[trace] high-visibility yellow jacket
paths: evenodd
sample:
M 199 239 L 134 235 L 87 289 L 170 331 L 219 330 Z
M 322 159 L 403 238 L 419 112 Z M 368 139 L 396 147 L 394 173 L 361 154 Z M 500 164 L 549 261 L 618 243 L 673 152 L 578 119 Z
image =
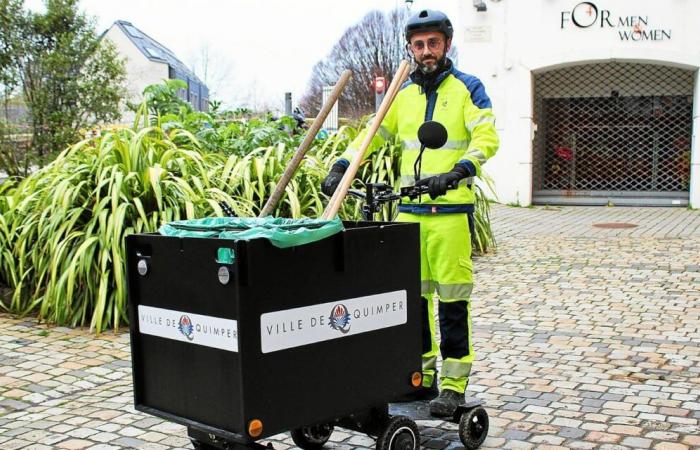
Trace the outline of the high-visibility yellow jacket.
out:
M 415 185 L 414 164 L 419 154 L 420 146 L 417 135 L 418 129 L 425 121 L 432 120 L 439 122 L 447 128 L 448 141 L 441 149 L 425 149 L 422 158 L 420 179 L 448 172 L 458 163 L 467 169 L 470 176 L 462 181 L 457 189 L 448 191 L 446 195 L 431 200 L 427 195 L 415 200 L 404 199 L 398 211 L 412 213 L 445 213 L 472 212 L 474 207 L 473 177 L 480 176 L 482 165 L 497 152 L 499 144 L 491 103 L 480 80 L 473 76 L 457 71 L 451 63 L 448 69 L 440 74 L 433 86 L 438 86 L 427 91 L 412 81 L 407 81 L 401 88 L 383 121 L 368 150 L 367 155 L 379 148 L 387 141 L 393 141 L 397 136 L 402 146 L 401 175 L 401 187 Z M 364 129 L 341 156 L 340 163 L 347 164 L 355 157 L 368 130 Z

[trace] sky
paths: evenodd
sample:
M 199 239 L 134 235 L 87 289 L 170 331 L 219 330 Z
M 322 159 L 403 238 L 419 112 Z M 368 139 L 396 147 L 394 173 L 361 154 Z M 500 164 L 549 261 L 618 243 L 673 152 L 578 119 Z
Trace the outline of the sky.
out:
M 305 92 L 313 65 L 329 53 L 333 46 L 347 28 L 360 21 L 365 14 L 374 9 L 389 11 L 397 7 L 406 8 L 405 0 L 173 0 L 169 1 L 139 0 L 81 0 L 82 11 L 96 18 L 98 34 L 104 31 L 116 20 L 126 20 L 174 52 L 188 67 L 192 67 L 207 51 L 210 58 L 209 73 L 216 96 L 228 106 L 237 106 L 247 102 L 250 106 L 265 105 L 283 109 L 284 92 L 292 92 L 294 105 Z M 458 0 L 414 0 L 410 10 L 415 11 L 425 8 L 439 9 L 450 15 L 458 14 Z M 31 9 L 42 10 L 43 0 L 26 0 L 25 4 Z

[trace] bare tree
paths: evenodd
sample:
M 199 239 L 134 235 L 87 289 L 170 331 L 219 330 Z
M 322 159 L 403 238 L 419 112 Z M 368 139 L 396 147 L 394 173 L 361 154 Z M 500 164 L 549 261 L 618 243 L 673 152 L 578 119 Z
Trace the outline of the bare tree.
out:
M 388 86 L 402 59 L 408 56 L 405 46 L 404 27 L 410 13 L 405 9 L 396 9 L 391 12 L 371 11 L 357 24 L 347 29 L 332 49 L 329 55 L 315 65 L 305 94 L 299 103 L 308 115 L 316 115 L 320 109 L 322 101 L 322 86 L 335 84 L 345 69 L 352 69 L 353 77 L 346 87 L 339 101 L 339 115 L 356 118 L 375 111 L 375 98 L 373 83 L 376 76 L 384 76 Z M 448 55 L 452 58 L 456 53 L 454 45 Z
M 246 83 L 244 88 L 240 89 L 237 95 L 236 102 L 238 105 L 257 113 L 262 113 L 274 111 L 279 108 L 275 105 L 274 97 L 261 81 L 256 78 L 251 81 Z
M 329 55 L 314 66 L 307 90 L 300 103 L 303 109 L 314 116 L 320 108 L 322 99 L 322 86 L 335 84 L 345 69 L 352 69 L 353 75 L 339 101 L 339 115 L 357 117 L 374 111 L 374 93 L 372 85 L 375 76 L 385 76 L 388 84 L 405 53 L 403 37 L 403 27 L 408 13 L 400 8 L 388 14 L 377 11 L 371 11 L 357 24 L 347 29 L 332 49 Z
M 233 65 L 227 57 L 212 49 L 209 43 L 205 43 L 200 46 L 198 54 L 190 59 L 190 66 L 192 71 L 202 80 L 209 90 L 209 96 L 213 99 L 219 97 L 227 84 L 230 85 L 232 81 L 231 77 Z

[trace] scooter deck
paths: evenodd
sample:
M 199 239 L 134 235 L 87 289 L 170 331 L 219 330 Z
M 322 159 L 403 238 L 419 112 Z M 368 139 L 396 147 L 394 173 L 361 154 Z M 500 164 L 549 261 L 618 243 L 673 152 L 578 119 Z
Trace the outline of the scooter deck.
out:
M 406 416 L 414 420 L 445 420 L 449 421 L 458 420 L 460 417 L 439 417 L 431 415 L 428 400 L 418 400 L 418 401 L 399 403 L 389 403 L 389 414 L 392 416 L 401 415 Z M 460 405 L 459 409 L 468 410 L 483 404 L 478 398 L 472 397 L 467 397 L 464 402 Z

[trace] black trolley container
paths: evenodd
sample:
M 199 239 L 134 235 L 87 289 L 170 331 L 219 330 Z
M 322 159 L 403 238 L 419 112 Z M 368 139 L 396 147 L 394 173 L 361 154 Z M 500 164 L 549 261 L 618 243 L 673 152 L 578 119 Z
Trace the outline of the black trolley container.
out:
M 131 235 L 127 239 L 130 325 L 135 409 L 187 426 L 195 448 L 261 447 L 256 441 L 291 429 L 296 444 L 307 449 L 319 449 L 328 439 L 335 425 L 360 431 L 377 438 L 377 449 L 418 449 L 420 440 L 415 422 L 407 417 L 390 415 L 387 404 L 414 391 L 421 368 L 419 225 L 406 223 L 346 222 L 344 231 L 319 241 L 283 250 L 262 239 L 235 241 L 217 239 L 168 237 L 155 234 Z M 200 343 L 207 338 L 223 342 L 226 349 Z M 221 248 L 232 250 L 233 260 L 220 260 Z

